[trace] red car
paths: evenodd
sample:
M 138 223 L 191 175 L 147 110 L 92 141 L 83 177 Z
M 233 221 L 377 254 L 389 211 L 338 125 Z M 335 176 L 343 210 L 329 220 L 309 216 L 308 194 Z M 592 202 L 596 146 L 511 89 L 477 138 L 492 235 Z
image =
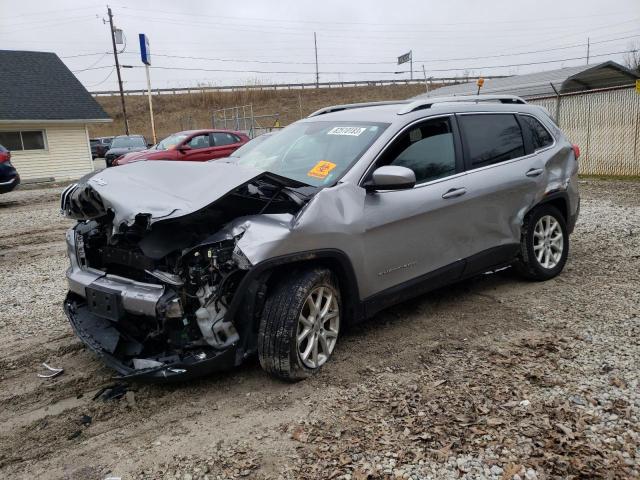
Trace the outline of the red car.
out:
M 149 149 L 137 152 L 132 152 L 124 155 L 113 161 L 113 165 L 122 165 L 143 160 L 168 160 L 191 161 L 205 161 L 227 157 L 237 149 L 250 140 L 246 134 L 235 131 L 207 129 L 203 130 L 194 130 L 179 132 L 171 135 Z

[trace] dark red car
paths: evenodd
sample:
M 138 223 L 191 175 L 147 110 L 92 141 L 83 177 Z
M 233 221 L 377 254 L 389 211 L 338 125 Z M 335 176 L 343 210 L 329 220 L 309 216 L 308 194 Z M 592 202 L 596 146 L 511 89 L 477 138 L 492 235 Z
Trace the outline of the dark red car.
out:
M 191 161 L 205 161 L 227 157 L 237 149 L 250 140 L 246 134 L 235 131 L 207 129 L 203 130 L 192 130 L 175 133 L 166 138 L 150 149 L 126 154 L 114 161 L 112 165 L 122 165 L 143 160 L 168 160 Z

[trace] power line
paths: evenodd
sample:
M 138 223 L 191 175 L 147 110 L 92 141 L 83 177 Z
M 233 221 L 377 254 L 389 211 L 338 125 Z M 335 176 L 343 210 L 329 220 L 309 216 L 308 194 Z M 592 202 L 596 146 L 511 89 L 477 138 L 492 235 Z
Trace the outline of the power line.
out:
M 89 66 L 89 67 L 75 71 L 74 73 L 79 72 L 91 70 L 99 64 L 108 54 L 108 52 L 105 53 L 96 61 Z M 102 68 L 104 67 L 99 67 Z
M 469 66 L 457 68 L 430 69 L 431 72 L 462 71 L 465 70 L 485 70 L 499 68 L 517 67 L 548 64 L 579 60 L 585 60 L 585 56 L 565 58 L 551 60 L 501 65 L 481 66 Z M 152 66 L 151 68 L 163 70 L 196 71 L 235 73 L 279 74 L 314 74 L 314 71 L 269 71 L 249 69 L 248 70 L 226 69 L 215 69 L 191 67 L 159 66 Z M 361 74 L 383 74 L 410 73 L 406 70 L 397 72 L 385 71 L 323 71 L 322 73 L 328 75 Z M 591 55 L 591 58 L 615 55 L 633 52 L 634 50 L 625 50 L 623 51 L 611 52 L 595 55 Z M 134 68 L 141 68 L 139 65 Z
M 79 73 L 87 71 L 100 70 L 102 69 L 114 67 L 114 65 L 104 65 L 106 66 L 101 66 L 88 68 L 77 70 L 72 70 L 72 73 Z
M 12 19 L 26 17 L 40 15 L 47 15 L 51 13 L 60 13 L 60 9 L 55 10 L 43 11 L 31 12 L 26 14 L 22 14 L 14 16 L 4 16 L 3 14 L 2 20 L 10 20 Z M 102 4 L 94 4 L 89 6 L 81 7 L 69 8 L 65 8 L 66 13 L 73 11 L 81 10 L 92 9 L 102 6 Z M 12 24 L 15 22 L 11 22 Z
M 216 30 L 227 30 L 239 32 L 256 33 L 262 33 L 272 35 L 276 33 L 281 36 L 285 36 L 306 37 L 309 32 L 303 29 L 288 29 L 293 31 L 282 31 L 284 27 L 271 27 L 267 25 L 226 24 L 218 22 Z M 416 36 L 397 35 L 391 36 L 388 34 L 396 32 L 381 32 L 359 31 L 352 35 L 348 35 L 332 33 L 328 41 L 337 41 L 339 45 L 343 45 L 340 39 L 352 39 L 361 40 L 364 38 L 375 40 L 383 41 L 387 44 L 392 41 L 415 40 Z M 191 28 L 204 28 L 210 31 L 213 24 L 212 22 L 202 22 L 171 19 L 169 18 L 159 18 L 151 16 L 142 16 L 122 14 L 123 17 L 128 17 L 142 20 L 153 23 L 155 22 L 166 23 L 173 25 L 185 25 Z M 589 31 L 595 30 L 637 21 L 640 17 L 628 21 L 602 25 L 589 29 Z M 437 31 L 433 29 L 419 33 L 431 35 L 435 33 L 443 34 L 446 39 L 454 32 L 450 31 Z M 456 38 L 477 38 L 478 34 L 489 33 L 486 31 L 476 33 L 470 32 L 470 35 L 461 35 L 460 32 L 456 32 Z M 493 35 L 493 39 L 506 38 L 510 39 L 514 36 L 510 34 L 501 36 Z M 576 32 L 565 36 L 574 36 L 584 32 Z M 273 28 L 277 30 L 264 30 L 264 28 Z M 521 33 L 524 28 L 520 28 L 516 30 Z M 380 36 L 379 33 L 385 33 L 384 37 Z M 350 33 L 349 31 L 337 31 L 339 32 Z M 237 27 L 246 27 L 245 29 Z M 503 28 L 498 31 L 504 31 Z M 370 33 L 374 35 L 366 35 Z
M 155 57 L 190 60 L 217 61 L 221 62 L 240 63 L 274 64 L 287 65 L 315 65 L 314 61 L 289 61 L 267 60 L 255 60 L 231 58 L 193 56 L 153 53 Z M 483 59 L 507 57 L 563 50 L 574 48 L 585 48 L 583 43 L 559 47 L 522 52 L 506 53 L 484 56 L 441 59 L 435 59 L 415 60 L 416 63 L 431 63 L 453 61 L 482 60 Z M 321 62 L 325 65 L 374 65 L 395 64 L 395 61 L 380 61 L 372 62 L 353 61 L 349 62 Z M 640 34 L 621 37 L 595 42 L 591 42 L 591 45 L 604 43 L 640 37 Z M 61 58 L 70 58 L 93 55 L 101 55 L 105 52 L 98 52 L 96 53 L 79 55 Z M 126 52 L 126 54 L 135 55 L 139 55 L 139 52 Z M 77 71 L 84 71 L 85 69 Z
M 408 23 L 394 24 L 385 22 L 381 23 L 360 22 L 320 21 L 277 19 L 250 17 L 238 17 L 218 15 L 207 15 L 198 13 L 198 17 L 202 17 L 222 19 L 265 22 L 290 23 L 298 24 L 302 23 L 316 25 L 320 24 L 343 25 L 351 26 L 356 25 L 385 26 L 403 27 L 410 26 L 415 26 L 428 28 L 435 25 L 449 25 L 453 26 L 466 25 L 477 25 L 478 22 L 466 22 L 444 23 L 439 22 L 435 24 L 421 23 Z M 583 18 L 587 18 L 628 15 L 636 12 L 611 12 L 613 13 L 576 16 L 572 16 L 572 20 Z M 152 9 L 156 13 L 162 13 L 172 15 L 179 15 L 192 17 L 192 14 L 183 12 Z M 558 21 L 558 17 L 550 17 L 552 18 L 521 20 L 524 22 L 539 22 Z M 120 6 L 119 8 L 130 10 L 135 10 L 148 13 L 148 10 L 129 6 Z M 512 19 L 502 21 L 493 21 L 483 22 L 488 24 L 499 23 L 513 23 Z M 561 20 L 566 24 L 566 19 Z
M 115 70 L 115 66 L 114 65 L 106 77 L 101 81 L 97 83 L 89 85 L 85 85 L 86 88 L 91 88 L 95 87 L 104 83 L 111 77 Z
M 242 63 L 276 64 L 291 65 L 315 65 L 315 62 L 295 61 L 259 60 L 252 60 L 228 58 L 188 56 L 155 53 L 153 54 L 157 57 L 196 60 Z M 415 60 L 416 63 L 431 63 L 453 61 L 480 60 L 485 59 L 524 55 L 563 50 L 574 48 L 583 48 L 585 44 L 581 43 L 568 46 L 546 49 L 523 52 L 509 53 L 483 56 L 442 59 Z M 384 61 L 366 62 L 362 61 L 340 62 L 329 62 L 325 61 L 321 64 L 328 65 L 372 65 L 395 64 L 395 61 Z M 605 43 L 632 38 L 640 37 L 640 34 L 638 34 L 597 42 L 591 42 L 591 45 Z M 136 52 L 128 52 L 131 54 L 139 54 Z
M 19 32 L 37 30 L 42 28 L 55 27 L 63 24 L 74 23 L 80 20 L 85 20 L 96 17 L 92 15 L 82 15 L 84 16 L 63 18 L 53 21 L 51 19 L 47 19 L 45 23 L 39 23 L 34 26 L 20 26 L 20 28 L 6 30 L 4 28 L 0 34 L 4 35 L 13 34 Z

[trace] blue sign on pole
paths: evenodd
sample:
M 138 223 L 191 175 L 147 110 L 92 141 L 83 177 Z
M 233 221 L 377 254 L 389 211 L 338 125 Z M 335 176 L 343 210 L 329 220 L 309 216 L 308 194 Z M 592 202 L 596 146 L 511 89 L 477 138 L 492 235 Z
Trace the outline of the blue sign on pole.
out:
M 149 40 L 146 34 L 140 33 L 139 36 L 141 60 L 145 65 L 151 65 L 151 56 L 149 44 Z

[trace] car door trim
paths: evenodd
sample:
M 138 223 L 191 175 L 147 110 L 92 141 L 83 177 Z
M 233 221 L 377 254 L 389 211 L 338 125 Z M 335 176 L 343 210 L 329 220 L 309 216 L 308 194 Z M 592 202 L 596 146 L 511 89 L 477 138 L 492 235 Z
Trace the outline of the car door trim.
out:
M 363 300 L 363 308 L 365 317 L 370 318 L 381 310 L 422 295 L 441 287 L 455 283 L 461 280 L 508 266 L 514 261 L 519 251 L 520 244 L 509 243 L 487 249 L 464 259 L 457 260 L 445 266 L 395 285 L 369 296 Z

